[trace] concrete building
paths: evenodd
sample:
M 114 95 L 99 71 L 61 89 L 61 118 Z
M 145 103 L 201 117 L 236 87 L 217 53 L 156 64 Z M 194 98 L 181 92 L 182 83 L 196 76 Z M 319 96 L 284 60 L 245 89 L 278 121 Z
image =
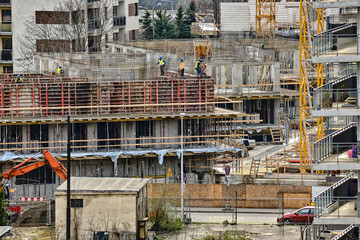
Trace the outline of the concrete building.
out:
M 140 239 L 147 239 L 146 228 L 146 224 L 148 215 L 147 208 L 147 184 L 151 179 L 135 178 L 102 178 L 80 177 L 71 177 L 71 238 L 92 239 L 96 237 L 107 236 L 109 240 L 114 239 L 127 239 L 131 240 Z M 67 197 L 66 193 L 67 187 L 67 183 L 65 182 L 57 188 L 55 195 L 56 199 L 55 204 L 55 225 L 56 239 L 61 239 L 65 238 Z
M 1 1 L 0 6 L 1 17 L 0 34 L 0 43 L 1 41 L 0 48 L 1 53 L 0 62 L 0 73 L 11 73 L 13 72 L 12 49 L 12 18 L 11 13 L 10 0 L 6 1 Z
M 115 1 L 71 0 L 57 1 L 51 0 L 47 1 L 43 0 L 28 1 L 22 0 L 15 0 L 11 2 L 11 12 L 14 17 L 12 23 L 13 42 L 14 54 L 14 71 L 18 72 L 24 70 L 24 61 L 28 61 L 27 58 L 31 58 L 32 54 L 26 55 L 28 46 L 36 47 L 36 52 L 97 52 L 102 51 L 105 46 L 107 41 L 133 41 L 138 39 L 139 27 L 139 21 L 138 0 Z
M 314 197 L 315 209 L 313 226 L 306 231 L 310 239 L 358 239 L 359 235 L 360 213 L 360 188 L 359 179 L 360 173 L 359 154 L 360 126 L 359 98 L 360 78 L 360 59 L 359 55 L 360 43 L 359 39 L 360 25 L 360 1 L 347 1 L 325 2 L 314 2 L 313 8 L 338 9 L 338 14 L 329 29 L 315 36 L 313 43 L 314 51 L 312 63 L 324 63 L 327 70 L 326 75 L 326 84 L 314 90 L 314 109 L 312 113 L 314 117 L 325 117 L 325 124 L 327 128 L 325 137 L 314 143 L 314 170 L 328 172 L 328 182 L 335 183 Z M 344 178 L 337 177 L 340 173 L 345 174 Z M 346 21 L 348 14 L 351 19 L 356 21 Z

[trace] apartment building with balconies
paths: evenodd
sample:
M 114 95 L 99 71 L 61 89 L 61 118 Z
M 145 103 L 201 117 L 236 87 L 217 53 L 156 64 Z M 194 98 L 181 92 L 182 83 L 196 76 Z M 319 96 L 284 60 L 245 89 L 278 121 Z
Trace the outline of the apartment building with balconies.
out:
M 360 103 L 359 99 L 360 83 L 360 42 L 359 38 L 360 28 L 360 1 L 321 1 L 313 3 L 313 8 L 338 9 L 338 14 L 326 18 L 328 28 L 323 32 L 313 36 L 313 57 L 311 61 L 315 64 L 320 63 L 324 64 L 326 81 L 324 85 L 315 89 L 313 93 L 313 107 L 312 116 L 324 118 L 324 137 L 313 144 L 314 162 L 313 169 L 317 171 L 323 171 L 327 172 L 330 186 L 314 197 L 315 212 L 313 225 L 307 229 L 307 239 L 359 239 L 360 211 L 358 207 L 360 202 L 360 185 L 358 179 L 360 175 L 360 159 L 358 154 L 360 137 Z
M 1 25 L 0 23 L 0 43 L 1 41 L 0 50 L 1 51 L 0 58 L 0 73 L 12 73 L 13 71 L 12 52 L 12 28 L 11 5 L 11 1 L 9 0 L 2 0 L 0 3 Z
M 46 1 L 42 0 L 29 1 L 23 0 L 14 0 L 11 5 L 11 11 L 14 17 L 12 23 L 14 54 L 14 71 L 18 72 L 26 70 L 31 70 L 31 60 L 34 49 L 37 52 L 100 52 L 104 50 L 108 41 L 133 41 L 138 39 L 139 26 L 138 5 L 138 0 L 101 1 L 99 0 L 68 0 L 58 1 L 50 0 Z M 23 64 L 27 62 L 30 64 Z

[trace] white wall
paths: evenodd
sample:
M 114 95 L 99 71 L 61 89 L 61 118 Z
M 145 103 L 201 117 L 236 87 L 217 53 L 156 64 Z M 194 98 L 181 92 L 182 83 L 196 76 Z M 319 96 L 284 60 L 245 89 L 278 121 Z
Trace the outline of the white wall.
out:
M 19 58 L 21 58 L 20 40 L 23 36 L 23 33 L 26 31 L 25 26 L 25 22 L 33 16 L 35 15 L 35 11 L 47 10 L 51 12 L 59 2 L 58 0 L 12 0 L 11 3 L 12 14 L 12 18 L 13 48 L 13 63 L 14 72 L 18 72 L 23 70 L 19 64 Z

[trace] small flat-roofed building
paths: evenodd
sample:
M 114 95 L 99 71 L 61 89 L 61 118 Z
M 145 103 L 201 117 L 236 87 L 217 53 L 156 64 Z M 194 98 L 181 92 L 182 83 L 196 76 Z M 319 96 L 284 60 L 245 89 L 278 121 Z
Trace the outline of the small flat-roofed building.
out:
M 91 239 L 97 235 L 102 236 L 108 235 L 108 239 L 142 239 L 146 236 L 144 228 L 141 228 L 147 220 L 147 185 L 150 180 L 141 178 L 127 178 L 85 177 L 71 177 L 71 238 L 77 236 L 78 239 Z M 64 183 L 58 187 L 55 193 L 56 201 L 55 209 L 56 215 L 55 223 L 56 227 L 56 239 L 62 239 L 65 235 L 66 224 L 67 188 L 67 182 Z

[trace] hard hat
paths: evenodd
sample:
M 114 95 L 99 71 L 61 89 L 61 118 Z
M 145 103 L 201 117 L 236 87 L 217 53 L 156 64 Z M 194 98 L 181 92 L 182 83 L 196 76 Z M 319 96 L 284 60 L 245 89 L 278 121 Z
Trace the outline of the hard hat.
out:
M 59 67 L 60 68 L 62 68 L 61 64 Z
M 162 59 L 162 56 L 160 56 L 159 59 Z
M 19 78 L 22 76 L 18 75 L 16 76 Z
M 180 61 L 183 61 L 183 58 L 180 58 Z
M 203 59 L 200 59 L 201 62 L 203 62 Z

